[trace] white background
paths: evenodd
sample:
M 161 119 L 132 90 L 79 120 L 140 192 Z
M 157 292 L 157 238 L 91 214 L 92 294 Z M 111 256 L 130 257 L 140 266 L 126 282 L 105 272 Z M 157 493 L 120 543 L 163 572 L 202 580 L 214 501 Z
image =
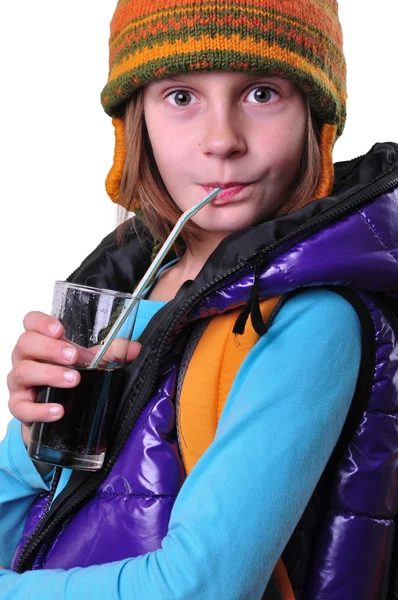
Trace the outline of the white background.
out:
M 104 192 L 104 180 L 111 163 L 113 151 L 113 132 L 110 120 L 103 112 L 98 98 L 107 76 L 107 44 L 110 19 L 117 0 L 71 0 L 61 3 L 47 0 L 0 2 L 0 186 L 1 193 L 0 232 L 1 256 L 0 319 L 1 334 L 0 387 L 0 440 L 10 417 L 7 407 L 8 395 L 6 376 L 11 367 L 11 352 L 22 329 L 22 317 L 30 310 L 50 311 L 54 279 L 65 279 L 116 224 L 116 209 Z M 348 118 L 345 133 L 335 146 L 335 160 L 343 160 L 363 154 L 377 141 L 398 141 L 397 94 L 397 64 L 396 27 L 398 16 L 398 0 L 340 0 L 340 14 L 345 36 L 345 51 L 349 69 L 348 90 Z

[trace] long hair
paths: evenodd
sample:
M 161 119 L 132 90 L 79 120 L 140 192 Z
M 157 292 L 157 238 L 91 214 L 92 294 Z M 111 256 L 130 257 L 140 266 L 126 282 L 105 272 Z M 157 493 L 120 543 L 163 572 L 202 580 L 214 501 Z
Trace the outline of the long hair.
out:
M 135 211 L 134 207 L 139 204 L 143 219 L 157 242 L 163 243 L 182 213 L 169 194 L 162 180 L 154 158 L 144 119 L 144 109 L 143 92 L 141 88 L 131 99 L 125 107 L 125 135 L 126 157 L 120 190 L 120 198 L 127 211 Z M 307 99 L 307 129 L 299 165 L 296 176 L 287 195 L 286 201 L 278 210 L 274 216 L 286 215 L 300 208 L 312 199 L 317 188 L 321 171 L 321 156 L 319 144 L 319 132 Z M 198 238 L 198 228 L 194 223 L 188 223 L 184 228 L 180 239 L 174 247 L 175 254 L 180 255 L 193 239 Z M 123 237 L 123 227 L 120 235 Z

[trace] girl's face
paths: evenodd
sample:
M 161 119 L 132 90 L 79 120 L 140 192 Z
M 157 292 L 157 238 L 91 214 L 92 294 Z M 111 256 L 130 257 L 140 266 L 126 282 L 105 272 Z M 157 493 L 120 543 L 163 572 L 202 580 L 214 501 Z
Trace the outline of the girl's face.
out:
M 201 72 L 172 77 L 148 84 L 144 91 L 144 112 L 149 137 L 159 172 L 170 195 L 181 210 L 185 211 L 203 198 L 214 186 L 225 189 L 194 217 L 193 221 L 210 235 L 224 237 L 229 233 L 252 225 L 269 217 L 286 201 L 288 192 L 297 172 L 306 133 L 307 115 L 306 100 L 295 84 L 283 78 L 227 72 Z

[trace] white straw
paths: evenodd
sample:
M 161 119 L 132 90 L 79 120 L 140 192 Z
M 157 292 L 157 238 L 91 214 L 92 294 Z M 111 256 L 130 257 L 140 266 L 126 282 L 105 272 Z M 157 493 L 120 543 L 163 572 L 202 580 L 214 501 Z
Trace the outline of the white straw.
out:
M 117 333 L 125 322 L 140 298 L 140 294 L 144 291 L 149 284 L 156 275 L 162 261 L 169 251 L 176 238 L 187 221 L 191 218 L 202 208 L 207 204 L 220 192 L 222 188 L 215 188 L 198 203 L 184 213 L 180 218 L 172 230 L 145 274 L 134 291 L 132 299 L 128 303 L 103 342 L 100 349 L 90 364 L 89 369 L 95 369 L 112 342 Z

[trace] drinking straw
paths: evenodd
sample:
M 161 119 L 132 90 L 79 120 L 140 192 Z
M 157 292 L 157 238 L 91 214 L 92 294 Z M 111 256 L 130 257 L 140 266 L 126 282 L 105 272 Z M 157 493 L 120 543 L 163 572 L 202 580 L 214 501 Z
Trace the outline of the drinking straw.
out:
M 113 341 L 117 333 L 124 323 L 140 299 L 140 295 L 146 288 L 156 275 L 161 263 L 185 224 L 191 218 L 202 208 L 207 204 L 220 192 L 222 188 L 214 188 L 211 192 L 195 205 L 183 213 L 172 230 L 153 261 L 134 291 L 132 297 L 104 340 L 99 351 L 95 356 L 90 364 L 89 369 L 95 369 Z

